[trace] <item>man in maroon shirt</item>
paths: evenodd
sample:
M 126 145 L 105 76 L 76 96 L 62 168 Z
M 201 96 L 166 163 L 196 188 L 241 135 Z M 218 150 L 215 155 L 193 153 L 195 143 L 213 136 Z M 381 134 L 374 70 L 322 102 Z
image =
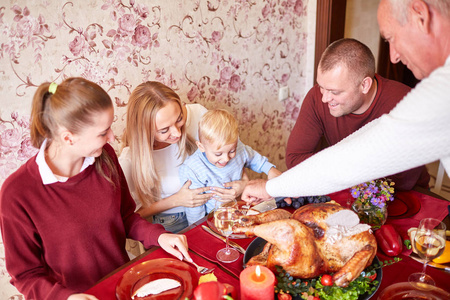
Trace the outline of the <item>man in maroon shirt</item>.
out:
M 322 55 L 318 68 L 317 77 L 317 84 L 309 91 L 304 100 L 297 120 L 288 140 L 286 155 L 286 164 L 289 169 L 313 155 L 318 147 L 322 137 L 324 137 L 328 145 L 334 145 L 371 121 L 390 111 L 410 91 L 409 87 L 401 83 L 383 78 L 375 73 L 375 60 L 373 54 L 367 46 L 354 39 L 341 39 L 329 45 Z M 407 171 L 389 176 L 394 182 L 397 190 L 410 190 L 416 185 L 427 187 L 430 178 L 425 165 Z

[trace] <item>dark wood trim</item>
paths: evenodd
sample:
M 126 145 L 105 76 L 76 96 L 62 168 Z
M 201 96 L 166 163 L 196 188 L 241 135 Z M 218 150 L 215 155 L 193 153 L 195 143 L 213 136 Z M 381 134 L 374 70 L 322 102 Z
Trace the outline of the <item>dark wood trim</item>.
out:
M 315 55 L 314 74 L 314 78 L 316 78 L 317 67 L 321 56 L 323 52 L 330 43 L 344 37 L 346 6 L 347 0 L 317 0 L 316 27 Z
M 415 78 L 413 74 L 405 65 L 400 62 L 396 64 L 392 64 L 390 60 L 390 55 L 389 44 L 380 37 L 377 73 L 382 76 L 386 78 L 401 82 L 411 87 L 412 88 L 420 81 Z

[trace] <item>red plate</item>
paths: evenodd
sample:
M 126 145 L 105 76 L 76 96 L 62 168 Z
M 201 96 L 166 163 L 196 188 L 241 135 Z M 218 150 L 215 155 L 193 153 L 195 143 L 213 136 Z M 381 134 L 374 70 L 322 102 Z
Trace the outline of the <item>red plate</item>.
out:
M 421 203 L 419 197 L 414 193 L 410 191 L 398 191 L 395 196 L 394 201 L 388 204 L 388 218 L 395 219 L 405 218 L 410 217 L 418 213 L 421 207 Z
M 179 281 L 181 286 L 156 295 L 151 295 L 144 297 L 135 297 L 136 300 L 167 300 L 178 299 L 183 300 L 192 296 L 194 290 L 198 283 L 198 276 L 196 270 L 186 263 L 172 258 L 161 258 L 143 262 L 133 267 L 124 274 L 118 282 L 116 288 L 116 297 L 120 300 L 130 300 L 135 291 L 148 282 L 163 278 L 167 278 Z

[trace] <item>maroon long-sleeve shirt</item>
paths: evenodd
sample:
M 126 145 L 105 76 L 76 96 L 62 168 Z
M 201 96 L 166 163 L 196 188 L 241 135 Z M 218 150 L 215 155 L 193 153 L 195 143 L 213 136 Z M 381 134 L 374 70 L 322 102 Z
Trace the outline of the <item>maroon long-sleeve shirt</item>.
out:
M 116 156 L 111 146 L 105 144 L 105 148 L 113 159 L 119 171 L 120 185 L 115 188 L 95 170 L 94 164 L 75 176 L 69 178 L 67 182 L 59 182 L 47 185 L 43 185 L 35 158 L 31 158 L 4 182 L 0 196 L 0 211 L 1 231 L 5 249 L 6 267 L 12 277 L 11 281 L 27 299 L 66 299 L 71 294 L 85 291 L 104 276 L 129 260 L 125 248 L 126 237 L 142 241 L 145 247 L 158 244 L 157 240 L 160 234 L 166 232 L 161 225 L 151 224 L 134 213 L 135 203 L 130 195 Z
M 328 104 L 322 102 L 322 95 L 317 84 L 309 91 L 304 100 L 297 120 L 288 140 L 286 154 L 286 164 L 289 169 L 300 163 L 314 154 L 317 146 L 323 135 L 330 146 L 337 143 L 371 121 L 392 110 L 403 97 L 410 91 L 409 87 L 401 83 L 383 78 L 377 74 L 376 78 L 378 86 L 376 95 L 370 107 L 363 114 L 350 114 L 339 117 L 332 116 L 329 111 Z M 407 190 L 412 189 L 416 184 L 427 188 L 430 177 L 425 166 L 421 166 L 407 171 L 389 176 L 395 183 L 395 188 L 399 190 Z

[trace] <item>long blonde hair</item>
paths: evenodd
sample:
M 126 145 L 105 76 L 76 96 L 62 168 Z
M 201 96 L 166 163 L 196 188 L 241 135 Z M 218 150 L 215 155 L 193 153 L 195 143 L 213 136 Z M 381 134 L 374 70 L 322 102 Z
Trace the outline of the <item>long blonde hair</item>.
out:
M 130 96 L 127 108 L 126 128 L 122 139 L 124 147 L 129 146 L 131 158 L 132 179 L 135 184 L 138 199 L 145 207 L 161 198 L 161 187 L 160 178 L 155 167 L 153 152 L 155 141 L 156 125 L 155 121 L 157 112 L 169 103 L 175 101 L 182 111 L 182 104 L 180 98 L 173 90 L 161 83 L 152 81 L 148 81 L 141 84 L 134 89 Z M 177 144 L 179 148 L 178 157 L 184 159 L 195 151 L 196 147 L 194 139 L 186 133 L 186 125 L 181 126 L 181 137 Z
M 56 91 L 49 92 L 50 82 L 43 83 L 38 88 L 33 97 L 31 114 L 30 129 L 31 144 L 35 147 L 39 149 L 46 138 L 48 140 L 47 147 L 52 143 L 60 127 L 64 127 L 71 132 L 75 134 L 79 133 L 85 126 L 93 124 L 97 113 L 113 108 L 113 105 L 110 97 L 101 87 L 94 83 L 83 78 L 75 77 L 65 80 L 57 86 Z M 101 155 L 95 161 L 96 170 L 106 179 L 110 182 L 115 185 L 113 180 L 118 178 L 118 173 L 114 163 L 104 148 Z M 104 165 L 106 166 L 107 174 L 105 172 Z

